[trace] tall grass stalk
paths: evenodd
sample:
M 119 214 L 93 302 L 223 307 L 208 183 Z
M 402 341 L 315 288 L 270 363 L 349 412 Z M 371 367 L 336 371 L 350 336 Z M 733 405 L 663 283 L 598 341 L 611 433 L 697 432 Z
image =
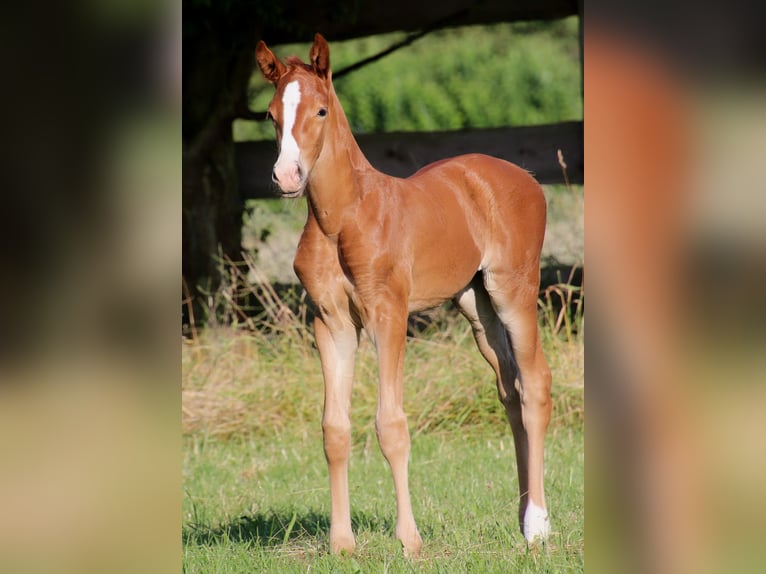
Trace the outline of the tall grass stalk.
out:
M 183 419 L 184 444 L 183 559 L 185 572 L 355 572 L 583 572 L 583 444 L 582 303 L 571 306 L 583 293 L 563 282 L 542 291 L 539 308 L 543 346 L 553 373 L 553 414 L 546 444 L 546 482 L 553 532 L 544 546 L 528 546 L 518 530 L 518 491 L 511 433 L 496 392 L 494 375 L 475 347 L 469 324 L 453 310 L 443 308 L 414 323 L 405 358 L 405 407 L 413 440 L 410 478 L 414 509 L 426 543 L 420 559 L 406 560 L 394 537 L 395 505 L 390 473 L 377 446 L 374 425 L 377 402 L 377 361 L 374 346 L 364 337 L 358 350 L 352 405 L 352 456 L 349 476 L 352 499 L 352 523 L 358 545 L 354 557 L 333 557 L 328 550 L 329 490 L 321 442 L 323 387 L 319 357 L 308 322 L 312 309 L 300 289 L 280 289 L 266 280 L 247 256 L 240 264 L 225 261 L 227 283 L 209 295 L 209 311 L 222 310 L 229 324 L 194 330 L 183 346 Z
M 261 275 L 251 257 L 245 254 L 241 263 L 224 261 L 227 281 L 209 296 L 209 312 L 225 310 L 215 326 L 195 330 L 183 347 L 183 429 L 186 434 L 202 433 L 224 438 L 239 435 L 271 436 L 275 433 L 318 434 L 323 398 L 321 367 L 310 324 L 311 308 L 301 288 L 279 290 Z M 442 308 L 430 314 L 425 327 L 419 325 L 416 336 L 409 337 L 405 362 L 405 406 L 413 436 L 423 433 L 498 433 L 507 431 L 503 410 L 497 399 L 493 373 L 476 349 L 468 323 L 453 311 Z M 539 313 L 544 350 L 554 374 L 552 426 L 579 425 L 583 419 L 582 289 L 571 285 L 572 274 L 566 280 L 544 289 L 539 300 Z M 377 360 L 373 346 L 364 336 L 358 350 L 352 403 L 354 442 L 363 443 L 374 439 L 374 418 L 377 406 Z

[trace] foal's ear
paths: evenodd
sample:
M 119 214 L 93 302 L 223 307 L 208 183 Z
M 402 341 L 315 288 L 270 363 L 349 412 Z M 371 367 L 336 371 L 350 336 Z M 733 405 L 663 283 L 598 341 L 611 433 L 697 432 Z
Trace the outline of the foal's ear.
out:
M 276 84 L 280 77 L 286 72 L 286 68 L 282 62 L 273 54 L 263 41 L 259 41 L 256 47 L 255 56 L 260 69 L 264 77 L 273 84 Z
M 321 78 L 326 79 L 330 72 L 329 46 L 326 40 L 321 34 L 317 33 L 315 36 L 314 42 L 310 51 L 310 63 L 315 73 Z

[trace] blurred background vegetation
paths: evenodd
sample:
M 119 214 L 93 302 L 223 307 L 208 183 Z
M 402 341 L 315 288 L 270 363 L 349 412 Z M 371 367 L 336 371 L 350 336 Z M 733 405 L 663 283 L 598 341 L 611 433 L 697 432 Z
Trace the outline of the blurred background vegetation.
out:
M 354 132 L 428 131 L 543 124 L 582 119 L 583 111 L 579 55 L 578 20 L 575 16 L 566 19 L 450 28 L 435 31 L 410 45 L 334 81 L 335 88 Z M 292 261 L 306 215 L 304 201 L 247 200 L 243 214 L 242 246 L 268 280 L 284 284 L 297 282 L 292 269 Z M 581 264 L 583 249 L 583 186 L 546 185 L 545 189 L 549 205 L 549 222 L 543 254 L 546 259 L 568 264 Z M 404 38 L 405 33 L 392 33 L 339 42 L 331 42 L 331 67 L 336 74 L 344 68 L 381 51 Z M 274 129 L 268 121 L 236 120 L 233 124 L 234 141 L 274 140 Z M 256 69 L 250 78 L 248 93 L 250 110 L 265 111 L 273 95 L 273 88 Z M 294 54 L 306 62 L 311 43 L 270 46 L 281 59 Z
M 278 228 L 267 216 L 275 211 L 293 210 L 296 221 L 305 218 L 305 208 L 300 201 L 278 206 L 243 202 L 236 143 L 251 141 L 274 142 L 273 127 L 262 119 L 274 89 L 253 70 L 255 41 L 264 38 L 281 58 L 294 54 L 307 60 L 310 43 L 292 44 L 311 40 L 315 31 L 322 31 L 330 41 L 336 88 L 355 134 L 540 125 L 582 120 L 581 25 L 576 2 L 540 3 L 532 0 L 506 5 L 500 0 L 483 3 L 461 2 L 462 9 L 452 12 L 441 4 L 430 9 L 398 3 L 384 5 L 358 0 L 304 0 L 298 14 L 281 3 L 258 4 L 247 0 L 191 0 L 183 6 L 183 197 L 182 238 L 185 326 L 190 319 L 190 301 L 198 318 L 210 311 L 211 293 L 217 291 L 226 273 L 222 261 L 241 261 L 243 248 L 248 254 L 269 251 L 264 239 L 271 240 L 271 252 L 286 253 L 287 262 L 275 261 L 277 267 L 292 270 L 289 245 L 275 244 Z M 405 40 L 409 44 L 342 77 L 339 72 Z M 515 22 L 478 25 L 489 21 L 513 20 Z M 481 11 L 490 8 L 494 20 Z M 299 229 L 303 221 L 287 224 Z M 271 260 L 258 257 L 259 266 Z M 251 230 L 250 223 L 255 222 L 261 229 Z
M 319 360 L 309 320 L 314 311 L 291 266 L 306 213 L 305 200 L 248 199 L 242 214 L 240 262 L 224 252 L 218 258 L 220 283 L 204 294 L 205 305 L 193 316 L 182 349 L 182 424 L 184 440 L 184 566 L 189 572 L 228 571 L 340 571 L 349 563 L 327 562 L 327 492 L 324 462 L 318 440 L 321 424 L 322 387 Z M 541 571 L 582 571 L 584 378 L 582 261 L 583 253 L 583 186 L 545 185 L 548 207 L 544 270 L 555 274 L 542 288 L 538 304 L 542 343 L 553 373 L 553 414 L 548 441 L 550 498 L 557 533 L 542 555 L 526 551 L 510 507 L 517 492 L 503 465 L 512 461 L 511 449 L 490 446 L 490 439 L 510 445 L 509 429 L 487 364 L 475 348 L 469 324 L 447 306 L 411 317 L 405 365 L 406 410 L 413 439 L 413 478 L 422 471 L 427 488 L 416 492 L 417 500 L 433 500 L 435 482 L 444 482 L 451 496 L 440 499 L 435 515 L 428 515 L 428 501 L 418 514 L 431 529 L 427 553 L 417 565 L 422 571 Z M 578 20 L 568 20 L 444 28 L 333 82 L 354 133 L 434 131 L 548 124 L 583 119 Z M 352 487 L 356 516 L 368 514 L 393 524 L 392 508 L 381 503 L 380 490 L 390 479 L 375 445 L 374 419 L 377 408 L 377 359 L 374 345 L 363 336 L 355 365 Z M 396 566 L 398 553 L 390 551 L 391 528 L 360 526 L 354 518 L 361 549 L 351 563 L 360 572 L 411 569 L 411 565 Z M 407 37 L 401 32 L 339 42 L 329 36 L 332 68 L 335 74 Z M 271 122 L 238 119 L 232 124 L 233 141 L 275 140 Z M 247 108 L 263 116 L 274 91 L 256 70 L 248 79 Z M 479 513 L 463 489 L 465 473 L 456 478 L 445 471 L 467 463 L 481 480 L 478 501 L 489 501 L 490 509 Z M 311 43 L 277 45 L 264 37 L 279 58 L 296 55 L 306 62 Z M 298 465 L 306 486 L 296 481 L 295 466 L 283 471 L 285 461 Z M 238 538 L 243 526 L 261 537 Z M 454 533 L 466 530 L 465 541 L 454 543 Z M 485 517 L 490 526 L 484 531 L 478 517 Z M 264 489 L 277 485 L 278 497 Z M 365 495 L 373 510 L 365 510 Z
M 443 29 L 435 32 L 398 51 L 335 81 L 335 87 L 354 132 L 423 131 L 541 124 L 582 119 L 582 100 L 577 16 L 546 22 L 525 22 Z M 331 43 L 331 65 L 334 72 L 385 49 L 406 36 L 400 32 Z M 270 122 L 238 120 L 234 122 L 234 140 L 239 141 L 275 138 Z M 274 92 L 256 70 L 249 82 L 249 107 L 254 110 L 265 110 Z M 277 56 L 297 55 L 306 62 L 311 43 L 273 46 Z

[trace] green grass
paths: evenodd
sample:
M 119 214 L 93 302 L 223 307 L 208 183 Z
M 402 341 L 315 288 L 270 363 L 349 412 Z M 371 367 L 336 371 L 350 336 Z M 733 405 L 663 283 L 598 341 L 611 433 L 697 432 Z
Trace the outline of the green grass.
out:
M 412 443 L 410 479 L 415 515 L 425 542 L 420 559 L 406 560 L 394 536 L 395 502 L 390 473 L 374 441 L 354 446 L 350 467 L 350 490 L 357 549 L 353 557 L 335 557 L 328 553 L 329 489 L 319 430 L 305 434 L 226 440 L 200 436 L 187 437 L 184 467 L 184 566 L 186 572 L 571 572 L 583 571 L 583 430 L 559 428 L 549 436 L 547 458 L 548 499 L 554 533 L 545 545 L 528 547 L 518 529 L 517 506 L 518 493 L 512 440 L 500 419 L 495 430 L 486 437 L 441 434 L 417 436 Z
M 558 303 L 570 301 L 579 291 L 565 285 L 549 287 L 539 302 L 544 347 L 553 375 L 553 412 L 546 449 L 546 492 L 554 531 L 546 544 L 528 547 L 519 530 L 517 477 L 512 437 L 495 389 L 493 374 L 477 350 L 466 321 L 440 310 L 418 336 L 408 340 L 405 364 L 405 408 L 412 437 L 410 483 L 414 512 L 425 544 L 420 558 L 406 559 L 394 536 L 395 498 L 390 473 L 378 449 L 374 426 L 377 398 L 377 362 L 372 344 L 364 338 L 358 353 L 352 407 L 351 507 L 357 550 L 352 557 L 334 557 L 328 551 L 329 487 L 321 440 L 322 381 L 318 354 L 305 321 L 306 305 L 297 291 L 286 301 L 272 289 L 272 283 L 288 283 L 296 235 L 305 220 L 305 207 L 299 202 L 261 202 L 251 205 L 243 225 L 244 266 L 227 265 L 222 275 L 229 278 L 210 298 L 209 325 L 229 325 L 197 332 L 182 348 L 184 437 L 183 560 L 185 572 L 215 573 L 254 572 L 582 572 L 584 568 L 583 499 L 583 381 L 582 308 L 573 318 L 558 311 Z M 340 97 L 356 132 L 443 129 L 543 123 L 582 118 L 576 18 L 555 23 L 503 25 L 442 31 L 335 83 Z M 550 216 L 546 254 L 573 263 L 580 261 L 582 232 L 571 224 L 582 220 L 582 194 L 549 188 Z M 345 42 L 331 42 L 333 68 L 337 70 L 385 47 L 401 36 L 395 34 Z M 274 138 L 269 122 L 239 121 L 234 126 L 235 140 Z M 251 87 L 250 108 L 264 110 L 274 91 L 255 73 Z M 295 53 L 306 59 L 309 45 L 277 47 L 279 56 Z M 240 306 L 244 296 L 263 307 L 257 314 Z
M 377 366 L 373 346 L 364 338 L 358 354 L 352 409 L 353 445 L 350 473 L 352 519 L 358 547 L 353 557 L 335 557 L 328 553 L 329 487 L 321 440 L 322 378 L 311 332 L 299 318 L 306 312 L 298 302 L 297 311 L 286 312 L 282 300 L 272 298 L 262 315 L 248 320 L 247 328 L 208 329 L 183 345 L 184 492 L 183 511 L 184 566 L 186 572 L 577 572 L 583 570 L 583 407 L 581 313 L 569 324 L 550 303 L 575 292 L 562 284 L 541 300 L 540 317 L 544 348 L 554 376 L 553 411 L 546 451 L 546 486 L 554 533 L 545 545 L 528 548 L 519 530 L 517 511 L 518 491 L 512 437 L 494 387 L 493 374 L 476 349 L 467 323 L 453 312 L 437 311 L 419 335 L 408 341 L 405 365 L 405 405 L 412 436 L 410 479 L 415 515 L 425 543 L 421 558 L 406 560 L 394 536 L 395 500 L 390 473 L 378 449 L 374 428 L 377 394 Z

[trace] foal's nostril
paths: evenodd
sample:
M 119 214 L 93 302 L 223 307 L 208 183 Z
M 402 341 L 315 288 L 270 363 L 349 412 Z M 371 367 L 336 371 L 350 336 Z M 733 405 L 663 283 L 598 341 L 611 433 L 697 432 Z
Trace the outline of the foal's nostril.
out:
M 303 179 L 303 173 L 300 164 L 299 164 L 296 166 L 297 170 L 298 179 L 301 180 Z
M 272 172 L 272 181 L 275 183 L 279 183 L 279 180 L 276 173 L 276 172 L 275 168 Z

